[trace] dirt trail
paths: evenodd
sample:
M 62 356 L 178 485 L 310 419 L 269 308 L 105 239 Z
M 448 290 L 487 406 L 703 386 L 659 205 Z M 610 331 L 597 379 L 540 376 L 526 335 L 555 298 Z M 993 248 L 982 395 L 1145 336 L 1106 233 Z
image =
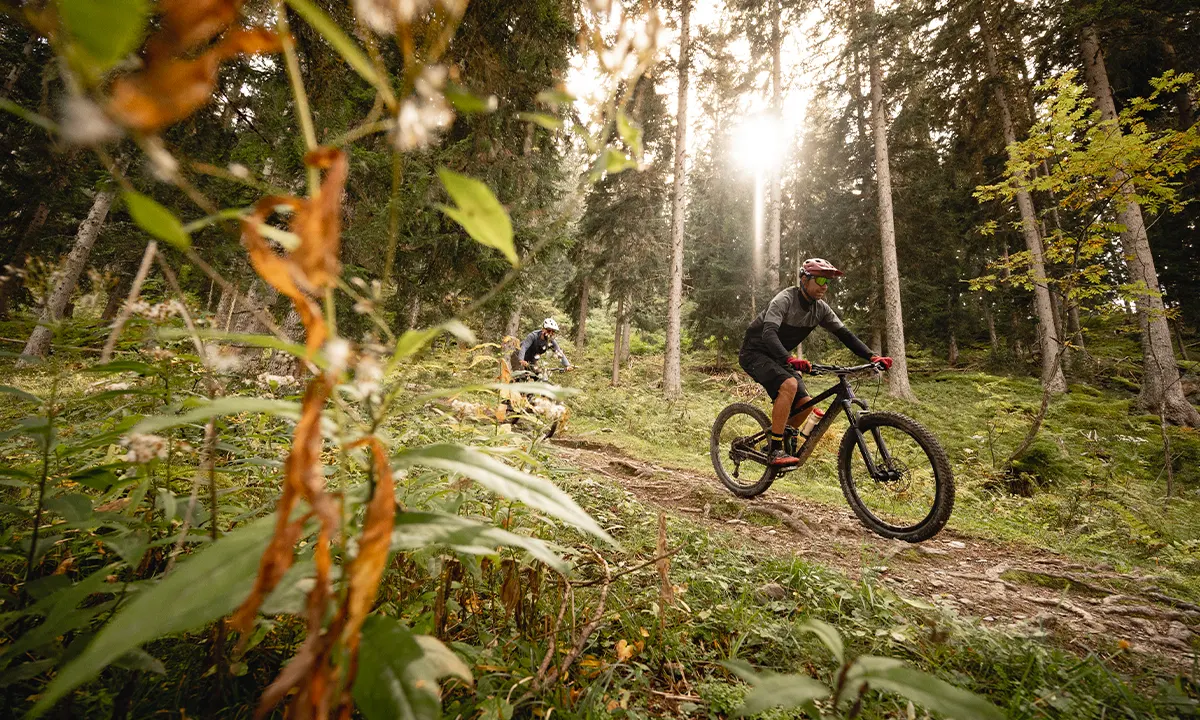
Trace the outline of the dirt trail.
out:
M 767 546 L 774 552 L 800 555 L 857 579 L 867 572 L 900 593 L 982 619 L 983 624 L 1020 633 L 1044 631 L 1074 652 L 1112 651 L 1114 641 L 1127 640 L 1133 651 L 1157 656 L 1181 672 L 1193 666 L 1196 651 L 1191 644 L 1200 630 L 1200 606 L 1165 595 L 1153 575 L 1119 573 L 1107 565 L 1074 562 L 1051 552 L 1013 543 L 998 543 L 947 529 L 931 540 L 917 545 L 881 538 L 863 527 L 847 506 L 827 506 L 777 490 L 751 501 L 738 500 L 723 489 L 713 475 L 659 465 L 630 456 L 613 445 L 575 438 L 553 439 L 563 459 L 608 478 L 643 501 L 706 526 L 736 532 L 758 547 Z

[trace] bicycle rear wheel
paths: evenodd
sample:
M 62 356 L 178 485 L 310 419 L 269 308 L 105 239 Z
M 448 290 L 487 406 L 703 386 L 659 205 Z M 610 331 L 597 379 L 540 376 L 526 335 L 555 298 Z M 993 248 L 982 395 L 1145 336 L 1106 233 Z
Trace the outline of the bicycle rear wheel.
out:
M 936 535 L 948 521 L 952 511 L 955 491 L 950 463 L 945 451 L 931 432 L 918 422 L 902 414 L 890 412 L 871 412 L 858 415 L 858 426 L 866 450 L 876 471 L 873 477 L 865 461 L 854 428 L 849 428 L 843 437 L 839 453 L 839 478 L 843 492 L 852 509 L 863 524 L 880 536 L 919 543 Z
M 710 453 L 715 471 L 722 484 L 739 497 L 750 498 L 761 494 L 767 490 L 775 479 L 776 470 L 749 456 L 753 454 L 765 456 L 769 437 L 770 420 L 760 408 L 744 403 L 735 403 L 724 409 L 714 421 L 710 441 Z

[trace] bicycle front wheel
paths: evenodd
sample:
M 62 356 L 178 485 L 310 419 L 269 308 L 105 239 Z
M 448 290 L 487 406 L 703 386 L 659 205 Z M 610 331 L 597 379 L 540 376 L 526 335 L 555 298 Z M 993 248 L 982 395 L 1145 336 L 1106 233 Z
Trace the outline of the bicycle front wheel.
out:
M 954 485 L 949 460 L 945 451 L 930 431 L 912 418 L 894 412 L 869 412 L 858 416 L 858 432 L 851 426 L 843 437 L 839 453 L 839 477 L 843 492 L 852 509 L 863 524 L 880 536 L 919 543 L 936 535 L 949 520 L 954 500 Z M 871 458 L 869 466 L 864 456 Z
M 769 438 L 770 420 L 760 408 L 744 403 L 735 403 L 724 409 L 714 422 L 710 442 L 710 454 L 716 474 L 726 488 L 739 497 L 750 498 L 761 494 L 767 490 L 775 478 L 775 471 L 764 463 Z

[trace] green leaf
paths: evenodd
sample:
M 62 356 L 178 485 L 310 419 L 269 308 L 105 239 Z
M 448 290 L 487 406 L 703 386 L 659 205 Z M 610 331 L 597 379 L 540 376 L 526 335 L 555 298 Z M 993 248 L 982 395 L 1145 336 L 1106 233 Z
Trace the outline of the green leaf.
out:
M 4 666 L 11 659 L 19 656 L 31 649 L 39 647 L 70 631 L 89 624 L 93 616 L 105 610 L 104 604 L 94 604 L 83 610 L 77 609 L 89 596 L 99 593 L 112 593 L 120 590 L 120 585 L 107 583 L 107 578 L 116 568 L 117 564 L 111 564 L 96 571 L 86 578 L 76 583 L 61 587 L 39 599 L 29 612 L 44 617 L 43 622 L 21 635 L 0 654 L 0 666 Z M 37 585 L 31 584 L 30 591 L 42 591 L 52 587 L 48 578 Z M 63 580 L 55 580 L 54 585 L 61 584 Z
M 59 0 L 58 8 L 63 27 L 79 47 L 96 66 L 94 70 L 101 73 L 123 58 L 139 46 L 146 27 L 149 10 L 148 0 Z
M 470 671 L 463 661 L 437 639 L 429 636 L 415 635 L 396 619 L 371 614 L 364 623 L 358 661 L 358 672 L 353 689 L 353 696 L 358 710 L 369 720 L 435 720 L 441 717 L 441 703 L 440 680 L 445 677 L 456 677 L 471 685 L 473 681 Z
M 612 538 L 568 495 L 551 483 L 518 470 L 475 450 L 452 444 L 437 444 L 406 451 L 394 457 L 400 468 L 421 465 L 461 474 L 474 480 L 499 495 L 516 500 L 564 521 L 614 545 Z
M 43 401 L 37 396 L 18 388 L 6 385 L 0 385 L 0 393 L 12 395 L 22 400 L 35 403 L 40 405 Z
M 798 630 L 815 634 L 818 638 L 832 653 L 839 664 L 844 663 L 844 646 L 841 636 L 834 627 L 820 620 L 810 619 L 799 626 Z
M 622 152 L 614 148 L 606 149 L 602 158 L 603 166 L 604 170 L 609 174 L 617 174 L 622 172 L 627 169 L 635 168 L 638 166 L 636 161 L 629 158 Z
M 757 678 L 752 690 L 746 695 L 738 714 L 744 716 L 757 714 L 773 707 L 791 708 L 803 705 L 816 699 L 827 698 L 831 693 L 830 689 L 818 681 L 804 675 L 771 675 Z
M 136 531 L 121 535 L 110 535 L 103 538 L 104 544 L 112 549 L 131 567 L 136 568 L 148 548 L 148 534 L 144 531 Z
M 390 95 L 391 91 L 386 80 L 379 75 L 368 57 L 354 40 L 349 37 L 326 13 L 310 0 L 286 0 L 289 5 L 316 31 L 322 36 L 356 73 L 380 91 Z
M 140 592 L 101 630 L 80 656 L 63 668 L 47 688 L 31 712 L 32 718 L 43 714 L 68 692 L 98 675 L 103 669 L 131 650 L 162 636 L 194 630 L 234 610 L 251 590 L 257 572 L 259 561 L 274 527 L 275 519 L 269 516 L 235 530 L 181 563 L 159 583 Z
M 298 419 L 300 415 L 300 404 L 291 401 L 243 396 L 231 396 L 208 401 L 190 411 L 177 415 L 156 416 L 144 419 L 131 429 L 130 433 L 152 433 L 179 426 L 205 421 L 211 418 L 225 415 L 245 413 L 264 413 L 288 419 Z
M 45 504 L 46 508 L 61 515 L 70 522 L 77 522 L 88 519 L 92 513 L 92 504 L 90 498 L 84 495 L 76 493 L 69 493 L 46 500 Z
M 495 96 L 490 96 L 486 98 L 479 97 L 456 83 L 451 82 L 447 86 L 444 93 L 446 98 L 459 112 L 468 114 L 473 113 L 488 113 L 494 110 L 497 102 Z
M 437 326 L 420 330 L 410 329 L 405 331 L 398 340 L 395 351 L 389 365 L 389 372 L 394 368 L 396 363 L 417 353 L 425 347 L 443 332 L 447 332 L 467 343 L 475 343 L 474 334 L 467 327 L 457 320 L 451 320 Z
M 555 106 L 563 104 L 571 104 L 575 102 L 575 97 L 565 91 L 554 89 L 548 89 L 538 93 L 536 99 L 538 102 L 546 105 Z
M 853 673 L 856 677 L 867 681 L 871 687 L 896 693 L 927 710 L 960 720 L 1002 720 L 1005 716 L 1001 710 L 980 696 L 952 685 L 929 674 L 910 667 L 902 665 Z
M 191 248 L 191 239 L 178 218 L 169 210 L 151 198 L 135 191 L 127 190 L 122 193 L 132 217 L 140 227 L 151 235 L 170 244 L 181 251 Z
M 294 343 L 283 340 L 271 335 L 246 333 L 228 332 L 212 329 L 198 328 L 196 335 L 202 339 L 221 341 L 237 345 L 247 345 L 255 347 L 282 351 L 296 357 L 310 360 L 320 367 L 324 367 L 324 358 L 318 354 L 310 359 L 306 346 L 300 343 Z M 181 328 L 164 327 L 157 330 L 157 336 L 164 340 L 178 340 L 191 338 L 191 334 L 188 330 Z
M 567 572 L 567 563 L 539 539 L 516 534 L 490 524 L 457 515 L 422 512 L 402 512 L 397 514 L 396 521 L 391 540 L 391 547 L 393 551 L 418 549 L 433 545 L 444 545 L 464 554 L 487 555 L 496 555 L 500 546 L 521 548 L 527 551 L 535 558 L 560 572 Z
M 563 125 L 563 121 L 555 116 L 545 113 L 535 112 L 521 112 L 516 114 L 517 119 L 536 124 L 552 132 L 561 129 Z
M 513 229 L 508 213 L 485 184 L 472 178 L 455 173 L 443 167 L 436 172 L 457 207 L 438 205 L 441 210 L 460 225 L 477 242 L 501 251 L 513 266 L 519 265 L 519 261 L 513 241 Z
M 72 473 L 67 479 L 93 489 L 101 491 L 105 491 L 119 480 L 115 470 L 127 467 L 123 462 L 90 467 Z
M 114 374 L 126 372 L 133 372 L 143 376 L 156 375 L 162 374 L 158 367 L 140 361 L 124 360 L 118 360 L 85 368 L 84 372 L 104 374 Z
M 643 132 L 641 127 L 627 117 L 623 111 L 618 113 L 617 122 L 618 133 L 622 139 L 636 158 L 641 158 L 643 154 Z

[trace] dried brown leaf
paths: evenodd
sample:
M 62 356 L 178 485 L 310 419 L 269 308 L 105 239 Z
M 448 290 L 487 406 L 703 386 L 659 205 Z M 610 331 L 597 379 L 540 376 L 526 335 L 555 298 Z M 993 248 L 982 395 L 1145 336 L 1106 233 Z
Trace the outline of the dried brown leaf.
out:
M 152 57 L 143 72 L 120 78 L 114 83 L 108 110 L 118 122 L 144 133 L 153 133 L 190 115 L 208 102 L 215 87 L 221 61 L 238 55 L 277 52 L 281 46 L 278 35 L 264 28 L 235 28 L 227 33 L 215 46 L 192 59 L 173 57 Z
M 159 5 L 162 14 L 160 30 L 148 41 L 148 55 L 152 58 L 178 56 L 202 45 L 221 33 L 237 19 L 242 0 L 160 0 Z
M 320 451 L 321 447 L 320 416 L 331 387 L 330 383 L 323 374 L 310 380 L 302 405 L 302 413 L 294 434 L 293 448 L 285 462 L 284 487 L 277 509 L 276 531 L 262 557 L 258 575 L 251 593 L 234 614 L 230 626 L 241 633 L 243 647 L 261 603 L 275 587 L 294 560 L 294 547 L 309 516 L 290 523 L 290 517 L 298 499 L 302 496 L 312 504 L 322 522 L 322 536 L 328 538 L 329 506 L 318 506 L 311 494 L 312 474 L 320 475 Z M 321 569 L 321 559 L 318 551 L 318 575 Z

